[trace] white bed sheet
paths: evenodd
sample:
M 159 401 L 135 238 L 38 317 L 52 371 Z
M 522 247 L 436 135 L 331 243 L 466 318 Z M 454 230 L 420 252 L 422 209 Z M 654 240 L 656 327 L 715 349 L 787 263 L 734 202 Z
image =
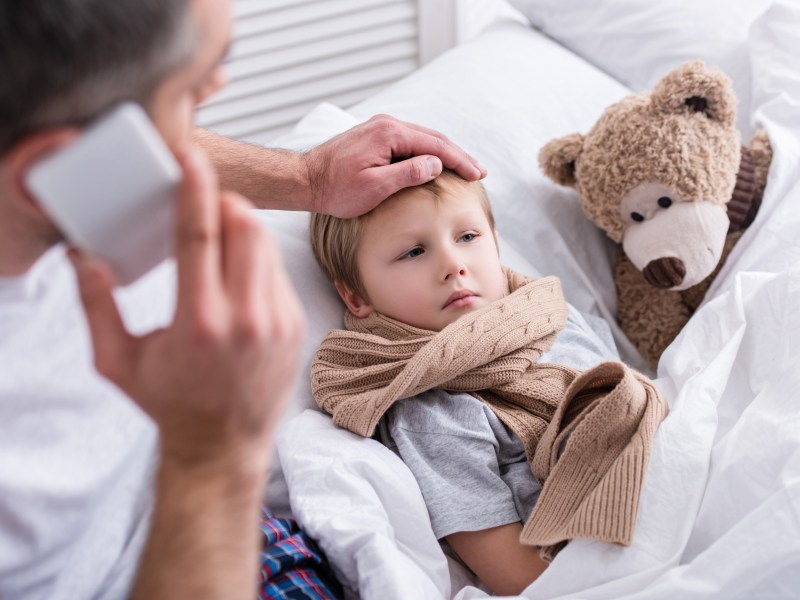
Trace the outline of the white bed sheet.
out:
M 523 596 L 529 598 L 792 598 L 800 591 L 800 315 L 800 81 L 794 53 L 800 42 L 800 6 L 779 1 L 752 27 L 748 44 L 753 72 L 752 102 L 757 121 L 766 127 L 776 152 L 761 213 L 734 251 L 700 310 L 662 357 L 657 380 L 673 409 L 656 436 L 645 484 L 633 544 L 627 548 L 586 540 L 573 540 Z M 560 275 L 569 300 L 586 312 L 613 319 L 615 309 L 609 245 L 579 211 L 574 194 L 548 183 L 534 162 L 538 148 L 552 137 L 589 128 L 606 105 L 627 93 L 625 88 L 535 31 L 517 24 L 502 24 L 449 53 L 402 82 L 353 108 L 351 117 L 329 106 L 318 108 L 284 144 L 292 147 L 309 146 L 379 111 L 441 129 L 483 162 L 491 173 L 485 182 L 496 211 L 504 259 L 518 268 Z M 405 466 L 385 447 L 335 428 L 324 415 L 302 409 L 312 405 L 302 382 L 292 416 L 283 427 L 278 446 L 295 515 L 323 547 L 346 586 L 363 598 L 485 598 L 455 562 L 446 558 L 433 537 L 419 491 Z M 315 272 L 308 306 L 323 306 L 313 314 L 309 347 L 340 321 L 335 297 Z M 264 217 L 283 237 L 305 224 Z M 622 356 L 636 364 L 637 355 L 615 331 Z M 308 288 L 308 276 L 294 274 Z M 308 261 L 302 251 L 291 259 Z

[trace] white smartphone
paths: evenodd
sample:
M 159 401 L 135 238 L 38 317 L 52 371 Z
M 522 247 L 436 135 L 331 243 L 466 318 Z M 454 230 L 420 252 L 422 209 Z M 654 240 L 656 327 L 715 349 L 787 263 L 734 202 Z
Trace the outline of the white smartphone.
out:
M 115 275 L 117 285 L 126 285 L 134 281 L 171 255 L 174 235 L 175 198 L 182 175 L 179 165 L 143 109 L 135 103 L 127 102 L 121 104 L 89 126 L 74 142 L 46 157 L 30 169 L 26 177 L 27 189 L 38 201 L 69 242 L 107 262 Z

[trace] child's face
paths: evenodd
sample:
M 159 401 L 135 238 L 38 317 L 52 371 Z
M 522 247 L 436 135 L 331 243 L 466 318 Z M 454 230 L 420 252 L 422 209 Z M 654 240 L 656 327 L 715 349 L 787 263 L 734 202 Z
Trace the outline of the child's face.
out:
M 366 221 L 357 255 L 359 271 L 368 300 L 340 290 L 349 308 L 356 316 L 365 317 L 374 310 L 400 321 L 427 330 L 439 331 L 461 316 L 484 306 L 504 296 L 507 291 L 507 280 L 502 271 L 494 236 L 477 194 L 466 186 L 451 185 L 438 202 L 425 190 L 411 190 L 387 201 Z

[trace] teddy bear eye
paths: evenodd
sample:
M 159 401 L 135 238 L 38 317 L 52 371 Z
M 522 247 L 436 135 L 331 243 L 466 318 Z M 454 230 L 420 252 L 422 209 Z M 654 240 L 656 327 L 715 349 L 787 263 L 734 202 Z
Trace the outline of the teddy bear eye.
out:
M 630 216 L 631 216 L 632 220 L 636 222 L 643 222 L 645 219 L 643 215 L 637 212 L 632 212 Z
M 663 208 L 667 208 L 671 206 L 672 202 L 671 198 L 664 196 L 665 197 L 660 197 L 657 202 L 659 206 Z

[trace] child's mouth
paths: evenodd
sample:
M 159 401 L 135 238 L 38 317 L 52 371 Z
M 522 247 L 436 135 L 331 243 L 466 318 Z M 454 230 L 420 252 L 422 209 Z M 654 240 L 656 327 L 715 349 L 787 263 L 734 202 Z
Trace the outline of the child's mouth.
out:
M 443 307 L 444 309 L 451 308 L 459 308 L 471 305 L 477 298 L 476 294 L 468 290 L 463 290 L 452 293 Z

